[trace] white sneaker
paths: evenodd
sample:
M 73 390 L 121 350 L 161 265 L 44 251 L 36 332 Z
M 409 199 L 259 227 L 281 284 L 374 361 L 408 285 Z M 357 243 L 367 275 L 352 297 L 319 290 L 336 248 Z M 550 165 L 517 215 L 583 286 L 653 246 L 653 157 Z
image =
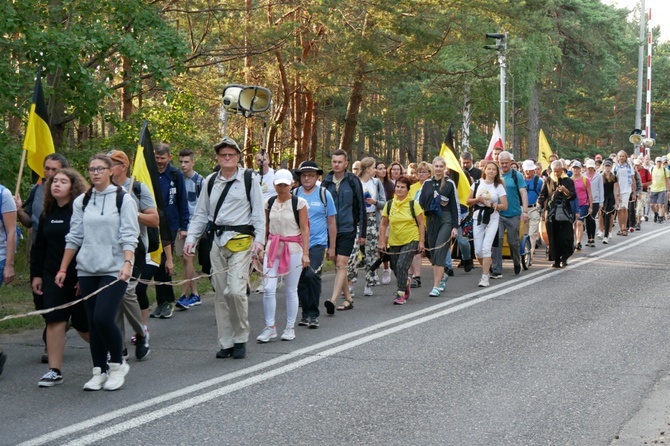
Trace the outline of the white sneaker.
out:
M 261 334 L 257 337 L 257 341 L 261 343 L 266 343 L 273 339 L 277 337 L 277 333 L 276 328 L 265 327 Z
M 482 276 L 479 282 L 478 287 L 488 287 L 490 286 L 489 279 L 488 277 Z
M 603 232 L 600 230 L 598 230 L 596 236 L 597 238 L 602 239 L 603 237 Z
M 123 385 L 125 381 L 125 377 L 129 371 L 129 367 L 128 362 L 124 361 L 121 363 L 109 363 L 109 367 L 108 376 L 103 386 L 104 390 L 112 391 L 119 389 Z
M 93 377 L 87 382 L 86 382 L 83 388 L 85 390 L 92 391 L 96 391 L 101 390 L 108 377 L 106 373 L 102 373 L 101 368 L 99 367 L 95 367 L 92 369 Z
M 364 296 L 372 296 L 373 294 L 373 292 L 371 288 L 366 286 L 364 290 Z
M 391 270 L 389 269 L 384 269 L 382 273 L 382 277 L 381 282 L 383 285 L 389 284 L 391 281 Z
M 603 244 L 608 244 L 608 237 L 603 237 Z
M 281 340 L 286 341 L 291 341 L 295 339 L 295 332 L 294 328 L 289 328 L 287 327 L 284 331 L 281 337 Z

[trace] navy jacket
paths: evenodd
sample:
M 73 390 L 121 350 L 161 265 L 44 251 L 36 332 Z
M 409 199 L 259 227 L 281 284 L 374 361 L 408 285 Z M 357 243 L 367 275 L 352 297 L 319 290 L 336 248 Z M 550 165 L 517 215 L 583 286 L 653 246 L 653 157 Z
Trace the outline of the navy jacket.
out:
M 165 206 L 165 211 L 171 231 L 182 230 L 187 231 L 189 222 L 189 214 L 187 196 L 185 186 L 185 181 L 182 172 L 169 164 L 163 173 L 159 173 L 159 178 L 163 199 Z
M 360 237 L 366 237 L 367 229 L 367 215 L 365 205 L 362 185 L 358 177 L 349 172 L 345 172 L 345 175 L 340 184 L 339 193 L 336 189 L 336 185 L 333 181 L 333 172 L 331 171 L 325 178 L 321 186 L 325 188 L 331 193 L 337 209 L 337 215 L 336 217 L 338 233 L 349 233 L 354 231 L 360 223 Z

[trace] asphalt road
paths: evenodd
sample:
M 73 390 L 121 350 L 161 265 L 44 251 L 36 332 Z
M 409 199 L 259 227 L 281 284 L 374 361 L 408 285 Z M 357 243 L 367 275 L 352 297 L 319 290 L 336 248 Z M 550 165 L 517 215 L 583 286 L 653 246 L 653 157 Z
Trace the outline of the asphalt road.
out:
M 510 260 L 505 262 L 504 277 L 487 289 L 477 288 L 478 270 L 467 273 L 460 269 L 449 281 L 447 293 L 439 298 L 429 298 L 430 269 L 424 266 L 423 283 L 405 306 L 392 306 L 393 285 L 374 288 L 376 296 L 362 297 L 362 282 L 356 285 L 355 309 L 322 318 L 320 330 L 296 327 L 297 338 L 291 342 L 249 343 L 246 360 L 216 359 L 216 333 L 211 296 L 198 308 L 178 313 L 170 320 L 150 320 L 152 354 L 144 361 L 129 360 L 131 368 L 123 388 L 115 392 L 85 392 L 81 388 L 91 375 L 88 347 L 70 331 L 64 363 L 64 384 L 47 390 L 36 386 L 46 367 L 40 363 L 42 333 L 35 331 L 0 338 L 9 359 L 0 381 L 0 444 L 159 444 L 484 445 L 579 445 L 642 444 L 668 427 L 670 351 L 670 304 L 667 293 L 670 226 L 646 224 L 641 231 L 575 255 L 566 269 L 555 270 L 537 256 L 531 269 L 514 277 Z M 251 296 L 252 341 L 263 327 L 261 295 Z M 277 317 L 279 331 L 283 328 L 283 294 L 280 290 Z M 324 291 L 331 288 L 332 276 L 324 277 Z

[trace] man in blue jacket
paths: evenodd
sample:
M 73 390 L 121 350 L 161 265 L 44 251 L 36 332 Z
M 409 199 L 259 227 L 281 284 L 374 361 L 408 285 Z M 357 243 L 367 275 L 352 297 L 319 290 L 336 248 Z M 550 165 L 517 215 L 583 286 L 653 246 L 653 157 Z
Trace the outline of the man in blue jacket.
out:
M 332 170 L 326 177 L 321 186 L 327 189 L 333 197 L 337 211 L 337 235 L 335 247 L 336 255 L 336 274 L 331 299 L 324 303 L 328 315 L 333 315 L 335 310 L 335 304 L 339 296 L 343 291 L 345 300 L 337 309 L 341 311 L 353 308 L 353 301 L 347 285 L 347 263 L 356 242 L 360 245 L 365 245 L 367 218 L 363 190 L 361 183 L 358 177 L 346 171 L 348 163 L 348 154 L 343 150 L 339 149 L 334 151 L 331 158 Z M 360 224 L 360 232 L 357 230 Z
M 189 220 L 189 212 L 184 177 L 180 170 L 171 165 L 172 159 L 170 145 L 163 143 L 158 143 L 154 148 L 156 162 L 164 205 L 165 219 L 161 219 L 161 225 L 167 223 L 170 230 L 171 240 L 162 240 L 164 253 L 161 259 L 161 263 L 154 276 L 154 280 L 161 282 L 171 282 L 174 265 L 172 255 L 176 238 L 186 238 Z M 154 318 L 168 319 L 172 316 L 174 309 L 175 294 L 172 285 L 156 285 L 156 292 L 157 308 L 149 315 Z

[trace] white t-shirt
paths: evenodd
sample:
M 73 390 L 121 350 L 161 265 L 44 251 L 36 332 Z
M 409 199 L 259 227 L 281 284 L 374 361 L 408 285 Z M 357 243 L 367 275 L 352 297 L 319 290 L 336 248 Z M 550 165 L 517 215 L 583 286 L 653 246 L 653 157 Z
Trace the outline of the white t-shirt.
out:
M 499 198 L 506 195 L 506 191 L 505 187 L 501 184 L 497 185 L 493 184 L 487 184 L 484 180 L 480 180 L 479 184 L 475 198 L 482 196 L 484 196 L 490 204 L 495 204 L 499 203 Z M 474 182 L 470 189 L 474 191 L 475 186 Z
M 364 197 L 364 199 L 368 198 L 367 194 L 369 194 L 369 198 L 376 200 L 378 200 L 378 190 L 373 178 L 370 178 L 367 182 L 362 182 Z M 366 212 L 376 212 L 376 205 L 370 205 L 366 203 Z
M 261 189 L 263 201 L 266 201 L 273 196 L 276 196 L 277 194 L 275 190 L 274 183 L 275 171 L 270 168 L 267 173 L 261 176 Z
M 17 211 L 16 205 L 11 192 L 9 189 L 2 187 L 2 196 L 0 197 L 1 203 L 1 211 L 4 215 L 4 213 L 9 213 Z M 0 261 L 5 260 L 7 252 L 7 235 L 6 230 L 4 226 L 4 221 L 0 218 Z M 2 272 L 0 270 L 0 275 Z

